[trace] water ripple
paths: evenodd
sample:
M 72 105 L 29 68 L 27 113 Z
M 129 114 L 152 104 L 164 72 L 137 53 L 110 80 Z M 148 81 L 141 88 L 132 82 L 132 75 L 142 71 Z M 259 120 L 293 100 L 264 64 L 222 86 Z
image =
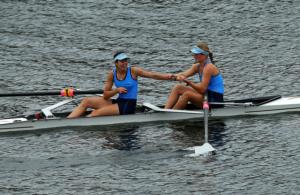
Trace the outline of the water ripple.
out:
M 194 62 L 189 51 L 199 38 L 208 41 L 225 80 L 226 99 L 273 95 L 295 96 L 300 94 L 299 59 L 300 42 L 299 35 L 299 1 L 245 1 L 232 0 L 224 2 L 203 0 L 201 3 L 188 0 L 149 0 L 141 1 L 131 0 L 109 1 L 81 0 L 49 1 L 11 1 L 2 0 L 0 4 L 0 93 L 4 92 L 58 89 L 68 86 L 84 89 L 102 88 L 107 72 L 114 66 L 112 62 L 112 52 L 117 49 L 125 49 L 129 55 L 132 63 L 148 70 L 175 73 L 187 68 Z M 202 121 L 174 123 L 149 124 L 126 127 L 86 129 L 64 129 L 42 133 L 0 135 L 0 193 L 6 194 L 204 194 L 297 194 L 299 190 L 300 173 L 298 167 L 300 159 L 298 138 L 299 134 L 299 114 L 231 119 L 209 123 L 210 142 L 217 150 L 217 154 L 211 158 L 187 158 L 185 148 L 204 143 L 204 130 Z M 20 98 L 1 98 L 0 117 L 18 116 L 26 112 L 34 112 L 61 99 L 57 97 Z M 176 83 L 157 81 L 141 78 L 139 100 L 161 104 L 165 102 L 170 89 Z

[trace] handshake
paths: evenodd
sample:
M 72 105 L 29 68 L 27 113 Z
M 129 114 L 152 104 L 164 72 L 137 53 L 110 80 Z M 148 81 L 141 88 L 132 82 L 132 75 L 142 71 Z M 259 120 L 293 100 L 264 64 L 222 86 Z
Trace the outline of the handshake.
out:
M 188 80 L 187 77 L 181 74 L 172 74 L 169 76 L 170 80 L 178 81 L 183 82 L 184 82 L 188 85 L 192 84 L 190 83 L 192 82 Z

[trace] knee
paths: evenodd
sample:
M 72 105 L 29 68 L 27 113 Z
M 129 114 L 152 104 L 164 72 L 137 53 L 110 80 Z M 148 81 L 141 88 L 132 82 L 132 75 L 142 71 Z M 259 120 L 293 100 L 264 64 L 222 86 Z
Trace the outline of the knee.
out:
M 80 104 L 80 106 L 85 108 L 89 107 L 90 103 L 90 101 L 88 97 L 87 97 L 83 98 L 83 99 Z
M 180 84 L 176 84 L 173 88 L 172 91 L 178 93 L 182 93 L 184 86 Z
M 185 101 L 189 101 L 192 94 L 192 92 L 188 91 L 184 92 L 181 96 L 181 99 Z

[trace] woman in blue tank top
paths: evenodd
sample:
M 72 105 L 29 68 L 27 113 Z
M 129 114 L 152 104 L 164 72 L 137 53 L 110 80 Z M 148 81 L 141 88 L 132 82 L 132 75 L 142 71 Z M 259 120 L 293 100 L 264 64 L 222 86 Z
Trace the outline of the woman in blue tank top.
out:
M 123 52 L 116 52 L 113 57 L 114 58 L 115 68 L 108 73 L 107 79 L 105 83 L 104 89 L 104 93 L 102 97 L 97 96 L 95 97 L 87 97 L 83 99 L 79 106 L 75 108 L 68 118 L 75 118 L 80 116 L 84 114 L 88 107 L 94 109 L 87 117 L 101 116 L 130 114 L 134 114 L 135 112 L 138 93 L 138 76 L 160 80 L 174 80 L 175 76 L 172 74 L 164 74 L 156 72 L 152 72 L 144 70 L 136 66 L 129 66 L 128 59 L 127 55 Z M 111 98 L 116 95 L 118 95 L 117 99 L 113 99 Z M 115 85 L 115 88 L 112 86 Z
M 223 83 L 223 79 L 221 74 L 219 70 L 213 63 L 213 56 L 209 49 L 207 42 L 200 41 L 197 45 L 191 49 L 194 58 L 196 63 L 194 64 L 188 69 L 180 73 L 176 74 L 176 80 L 185 82 L 188 85 L 186 86 L 179 84 L 175 86 L 172 90 L 166 103 L 165 108 L 172 109 L 184 109 L 189 102 L 198 107 L 202 107 L 202 103 L 204 98 L 204 95 L 207 94 L 209 102 L 223 102 L 224 87 Z M 187 78 L 196 74 L 199 75 L 200 83 L 195 83 L 187 79 Z M 222 107 L 222 105 L 211 105 L 211 107 Z

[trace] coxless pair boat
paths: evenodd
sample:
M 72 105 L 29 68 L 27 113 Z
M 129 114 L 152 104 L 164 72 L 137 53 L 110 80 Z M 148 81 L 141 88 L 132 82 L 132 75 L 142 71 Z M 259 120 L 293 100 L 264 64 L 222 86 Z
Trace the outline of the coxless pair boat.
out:
M 165 109 L 161 106 L 156 106 L 150 103 L 144 103 L 137 106 L 136 114 L 128 115 L 93 117 L 83 117 L 72 119 L 67 119 L 69 112 L 59 113 L 54 113 L 53 110 L 76 100 L 73 98 L 69 98 L 43 109 L 42 108 L 41 112 L 26 116 L 11 118 L 0 119 L 0 133 L 29 131 L 67 127 L 98 126 L 126 124 L 151 122 L 166 121 L 173 121 L 193 119 L 197 119 L 202 120 L 204 115 L 203 110 L 190 106 L 185 110 L 179 110 Z M 275 114 L 289 112 L 300 112 L 300 97 L 282 97 L 278 95 L 277 96 L 273 96 L 234 100 L 226 101 L 223 103 L 215 103 L 211 102 L 208 104 L 223 104 L 224 108 L 211 108 L 209 111 L 209 118 L 214 119 L 230 117 L 236 117 L 256 115 L 260 115 Z M 63 90 L 59 92 L 44 92 L 0 94 L 0 97 L 19 96 L 59 95 L 66 96 L 71 96 L 83 94 L 100 94 L 104 91 L 99 90 L 79 91 L 73 91 Z
M 83 117 L 72 119 L 67 119 L 69 112 L 59 113 L 54 113 L 53 110 L 75 100 L 74 98 L 68 98 L 54 105 L 44 108 L 38 113 L 26 116 L 11 118 L 0 119 L 0 133 L 17 132 L 51 129 L 66 127 L 100 126 L 140 123 L 164 121 L 175 121 L 193 119 L 203 120 L 204 113 L 202 109 L 197 108 L 190 106 L 185 110 L 180 110 L 164 109 L 163 106 L 157 106 L 150 103 L 143 103 L 137 106 L 136 114 L 128 115 L 93 117 Z M 226 101 L 223 103 L 215 103 L 211 102 L 208 104 L 223 104 L 224 108 L 211 108 L 209 111 L 209 119 L 214 119 L 230 117 L 236 117 L 274 114 L 290 112 L 300 112 L 300 97 L 282 97 L 278 95 L 277 96 L 273 96 L 234 100 Z M 100 90 L 91 90 L 89 91 L 75 91 L 70 94 L 66 91 L 58 92 L 46 92 L 3 94 L 0 94 L 0 97 L 17 96 L 59 95 L 68 96 L 72 96 L 75 94 L 99 94 L 103 92 Z

